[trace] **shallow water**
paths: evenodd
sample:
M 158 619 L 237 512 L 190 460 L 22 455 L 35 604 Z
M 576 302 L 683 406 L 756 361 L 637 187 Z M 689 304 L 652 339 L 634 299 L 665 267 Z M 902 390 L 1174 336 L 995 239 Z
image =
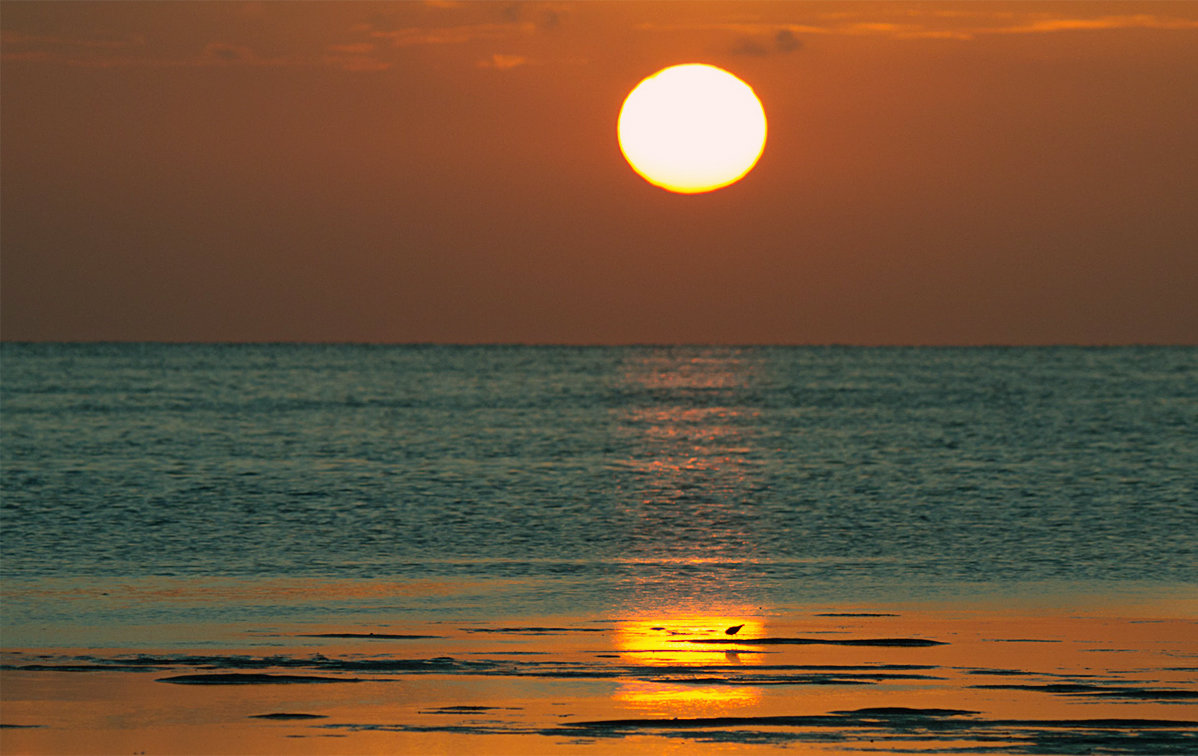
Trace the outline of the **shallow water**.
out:
M 264 345 L 2 345 L 4 577 L 9 578 L 170 575 L 449 578 L 580 579 L 595 587 L 594 606 L 634 586 L 718 578 L 720 590 L 763 589 L 786 598 L 827 595 L 923 595 L 963 582 L 1124 581 L 1194 582 L 1198 575 L 1194 537 L 1198 519 L 1198 348 L 1012 349 L 399 347 Z

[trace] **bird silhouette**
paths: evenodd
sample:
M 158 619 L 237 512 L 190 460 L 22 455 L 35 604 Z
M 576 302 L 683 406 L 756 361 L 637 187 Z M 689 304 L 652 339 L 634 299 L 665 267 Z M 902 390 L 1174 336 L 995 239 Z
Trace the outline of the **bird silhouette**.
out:
M 728 635 L 734 635 L 745 626 L 742 624 L 727 628 L 724 632 Z

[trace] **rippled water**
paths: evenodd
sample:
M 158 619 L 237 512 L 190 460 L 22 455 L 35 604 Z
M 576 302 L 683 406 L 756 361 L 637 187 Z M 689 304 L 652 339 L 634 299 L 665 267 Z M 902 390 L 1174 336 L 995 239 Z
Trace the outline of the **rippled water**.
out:
M 2 345 L 3 577 L 12 581 L 181 577 L 431 580 L 510 579 L 531 587 L 524 600 L 583 606 L 670 592 L 674 599 L 722 596 L 774 603 L 812 598 L 920 598 L 978 583 L 1014 593 L 1040 583 L 1193 585 L 1198 579 L 1198 348 L 620 348 L 295 345 Z

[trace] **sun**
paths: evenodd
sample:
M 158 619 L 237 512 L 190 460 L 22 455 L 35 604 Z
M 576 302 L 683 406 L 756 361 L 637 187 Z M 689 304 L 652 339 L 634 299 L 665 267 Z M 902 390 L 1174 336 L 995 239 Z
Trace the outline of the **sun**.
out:
M 641 81 L 628 95 L 620 112 L 617 129 L 620 148 L 631 167 L 649 183 L 676 193 L 693 194 L 707 192 L 735 183 L 752 169 L 764 150 L 767 127 L 764 109 L 751 87 L 728 71 L 706 64 L 692 63 L 667 67 Z

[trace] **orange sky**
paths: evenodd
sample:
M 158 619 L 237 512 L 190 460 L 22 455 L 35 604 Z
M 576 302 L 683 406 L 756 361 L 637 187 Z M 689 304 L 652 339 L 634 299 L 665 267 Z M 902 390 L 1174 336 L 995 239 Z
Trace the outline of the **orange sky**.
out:
M 309 341 L 607 343 L 654 342 L 911 344 L 1196 343 L 1198 335 L 1198 3 L 526 3 L 25 3 L 2 2 L 0 333 L 7 340 Z M 704 61 L 733 71 L 756 89 L 769 117 L 769 140 L 759 165 L 741 183 L 709 194 L 680 196 L 649 186 L 626 165 L 614 137 L 621 99 L 639 80 L 665 65 Z

